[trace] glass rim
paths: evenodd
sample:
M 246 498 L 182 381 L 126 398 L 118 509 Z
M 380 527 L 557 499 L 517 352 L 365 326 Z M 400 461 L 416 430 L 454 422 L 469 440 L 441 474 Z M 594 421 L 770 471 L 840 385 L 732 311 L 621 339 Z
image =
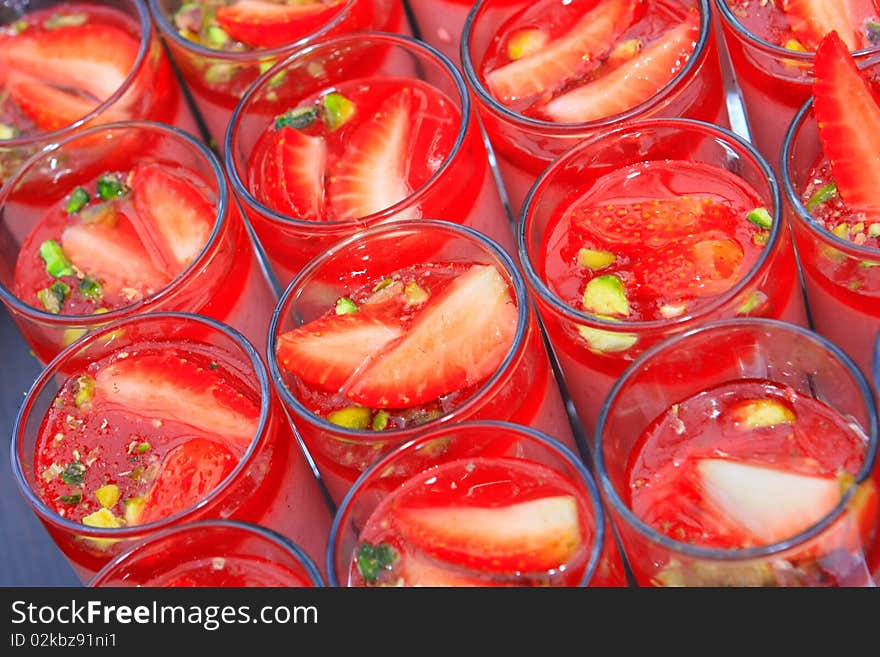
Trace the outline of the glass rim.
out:
M 149 11 L 144 0 L 130 0 L 131 4 L 135 7 L 140 26 L 140 39 L 138 52 L 130 70 L 120 86 L 107 98 L 88 113 L 75 121 L 55 130 L 32 133 L 0 141 L 0 145 L 5 149 L 40 144 L 47 144 L 51 145 L 78 131 L 82 126 L 93 120 L 118 101 L 122 96 L 128 92 L 147 59 L 147 51 L 152 42 L 152 22 Z M 115 3 L 107 3 L 112 10 L 125 13 L 124 8 L 117 7 Z M 161 48 L 161 44 L 156 44 L 164 59 L 165 55 Z M 24 165 L 23 163 L 13 174 L 15 175 Z M 64 3 L 56 1 L 56 6 Z
M 468 12 L 460 40 L 460 58 L 463 72 L 469 87 L 487 110 L 513 124 L 556 136 L 577 136 L 587 131 L 613 126 L 624 121 L 629 121 L 665 101 L 672 91 L 688 78 L 699 62 L 704 61 L 711 32 L 711 20 L 709 0 L 696 0 L 700 13 L 700 30 L 696 45 L 687 62 L 678 73 L 650 98 L 634 107 L 613 115 L 591 121 L 575 123 L 554 122 L 530 117 L 515 111 L 498 101 L 485 86 L 477 73 L 472 60 L 470 40 L 477 15 L 484 6 L 494 0 L 477 0 Z
M 523 202 L 516 228 L 517 249 L 525 279 L 540 299 L 568 321 L 600 327 L 617 333 L 638 331 L 664 330 L 698 321 L 717 312 L 743 292 L 768 263 L 785 229 L 782 210 L 782 197 L 776 177 L 766 159 L 752 144 L 729 129 L 696 119 L 678 118 L 648 118 L 630 122 L 596 134 L 580 142 L 551 163 L 540 175 L 528 191 Z M 622 135 L 666 128 L 700 131 L 704 136 L 719 140 L 735 151 L 752 159 L 767 180 L 772 208 L 772 223 L 768 240 L 755 263 L 739 279 L 733 286 L 693 312 L 667 319 L 614 321 L 579 310 L 564 302 L 545 282 L 536 269 L 529 251 L 527 233 L 534 208 L 538 206 L 541 189 L 550 184 L 556 172 L 575 161 L 584 152 L 602 142 L 612 141 Z
M 766 40 L 745 27 L 728 6 L 726 0 L 714 0 L 716 6 L 727 25 L 752 46 L 764 51 L 766 54 L 803 63 L 812 64 L 815 56 L 815 51 L 801 51 L 789 49 Z M 877 50 L 877 46 L 871 46 L 851 52 L 856 57 L 860 57 L 873 51 Z
M 820 225 L 800 199 L 792 179 L 792 167 L 790 162 L 798 135 L 807 120 L 812 117 L 813 97 L 811 96 L 799 109 L 788 126 L 784 135 L 780 157 L 780 173 L 781 183 L 786 199 L 791 206 L 800 225 L 806 227 L 814 236 L 832 244 L 844 253 L 866 260 L 880 261 L 880 249 L 858 245 L 851 241 L 840 237 Z M 880 65 L 880 51 L 876 54 L 856 64 L 861 71 Z M 820 139 L 820 158 L 825 157 Z
M 151 131 L 181 142 L 188 148 L 195 147 L 195 152 L 202 156 L 212 172 L 217 186 L 216 210 L 210 234 L 196 257 L 167 283 L 152 294 L 101 314 L 75 315 L 48 312 L 23 301 L 1 281 L 0 284 L 0 300 L 14 312 L 30 320 L 56 328 L 73 326 L 80 327 L 92 327 L 148 310 L 153 306 L 176 294 L 205 263 L 221 239 L 231 208 L 229 201 L 230 193 L 223 170 L 215 154 L 204 144 L 194 136 L 174 126 L 147 120 L 132 120 L 102 124 L 71 133 L 59 141 L 46 145 L 26 160 L 15 172 L 5 185 L 0 186 L 0 209 L 4 209 L 7 201 L 15 186 L 23 177 L 48 156 L 79 139 L 86 139 L 102 132 Z
M 435 426 L 445 426 L 483 403 L 486 393 L 511 374 L 518 359 L 527 346 L 526 337 L 532 323 L 531 307 L 525 283 L 511 256 L 497 243 L 489 237 L 467 226 L 441 220 L 424 219 L 389 222 L 360 231 L 337 243 L 314 258 L 294 277 L 281 296 L 273 312 L 268 331 L 267 354 L 268 369 L 275 389 L 286 406 L 292 410 L 298 419 L 306 422 L 322 431 L 338 435 L 358 444 L 383 444 L 401 440 Z M 301 285 L 307 285 L 311 276 L 320 270 L 326 261 L 358 244 L 395 232 L 425 232 L 444 232 L 469 240 L 501 264 L 509 278 L 517 308 L 517 325 L 512 344 L 497 368 L 472 395 L 453 408 L 450 412 L 416 426 L 378 431 L 367 429 L 353 429 L 332 423 L 308 409 L 293 393 L 285 382 L 276 354 L 280 324 L 289 312 L 288 305 Z
M 470 129 L 471 117 L 471 102 L 466 83 L 460 72 L 450 59 L 433 46 L 405 35 L 385 32 L 371 31 L 344 34 L 305 45 L 278 62 L 258 77 L 242 96 L 232 113 L 224 137 L 224 162 L 234 191 L 246 206 L 258 212 L 264 218 L 282 226 L 303 228 L 314 233 L 333 232 L 343 228 L 373 226 L 416 204 L 433 189 L 456 160 L 462 156 L 465 139 Z M 393 46 L 414 54 L 422 60 L 434 58 L 439 66 L 452 80 L 457 91 L 461 116 L 455 139 L 448 154 L 439 167 L 423 184 L 404 198 L 389 206 L 364 216 L 346 220 L 307 220 L 282 214 L 259 200 L 245 183 L 238 169 L 233 153 L 239 125 L 252 99 L 265 88 L 278 73 L 322 50 L 329 50 L 347 42 L 362 43 L 388 42 Z
M 254 523 L 237 520 L 216 518 L 198 520 L 168 527 L 135 542 L 103 566 L 90 579 L 85 585 L 89 588 L 100 587 L 113 576 L 115 570 L 125 565 L 131 560 L 137 560 L 140 552 L 154 544 L 177 535 L 196 531 L 231 530 L 266 540 L 293 557 L 300 564 L 315 587 L 324 587 L 325 584 L 314 562 L 302 548 L 290 538 L 270 528 Z M 153 586 L 148 583 L 143 586 Z
M 281 55 L 306 43 L 319 39 L 346 19 L 350 15 L 352 6 L 359 0 L 346 0 L 345 6 L 329 21 L 316 30 L 290 43 L 268 48 L 253 48 L 243 51 L 225 51 L 212 49 L 184 38 L 172 24 L 166 14 L 159 0 L 148 0 L 155 21 L 163 35 L 182 48 L 200 56 L 240 63 L 256 63 L 256 61 Z
M 439 426 L 422 432 L 384 454 L 363 471 L 345 494 L 334 517 L 328 538 L 325 567 L 328 574 L 328 581 L 331 588 L 340 586 L 335 561 L 337 542 L 341 532 L 341 524 L 355 496 L 374 474 L 404 453 L 432 440 L 440 433 L 475 430 L 479 432 L 485 430 L 505 431 L 527 436 L 530 440 L 554 451 L 575 470 L 586 487 L 588 500 L 591 504 L 594 517 L 594 536 L 583 576 L 576 587 L 584 587 L 588 585 L 598 566 L 606 540 L 613 537 L 605 532 L 605 513 L 596 481 L 581 459 L 569 448 L 558 440 L 532 427 L 500 420 L 475 420 L 462 422 L 449 426 Z M 499 457 L 526 460 L 521 457 L 506 457 Z
M 688 557 L 728 562 L 741 561 L 770 556 L 787 551 L 818 536 L 837 521 L 845 512 L 859 485 L 870 477 L 878 452 L 878 421 L 876 404 L 865 375 L 841 349 L 824 337 L 803 327 L 776 319 L 749 317 L 719 320 L 673 336 L 649 348 L 631 363 L 612 387 L 603 404 L 599 414 L 594 435 L 596 471 L 600 486 L 609 504 L 623 519 L 626 524 L 649 542 Z M 853 378 L 866 406 L 868 415 L 867 444 L 863 463 L 852 485 L 847 488 L 834 508 L 805 529 L 786 539 L 757 547 L 733 549 L 711 548 L 678 541 L 654 529 L 633 512 L 623 500 L 609 477 L 605 462 L 603 443 L 605 425 L 620 392 L 628 382 L 639 374 L 643 367 L 659 354 L 672 350 L 696 335 L 752 327 L 763 327 L 790 332 L 808 340 L 828 352 L 839 361 Z
M 235 483 L 250 464 L 271 421 L 272 393 L 268 376 L 259 353 L 239 331 L 228 325 L 204 316 L 180 312 L 153 312 L 148 314 L 136 315 L 111 323 L 96 332 L 90 333 L 67 347 L 49 362 L 28 390 L 16 416 L 13 426 L 10 452 L 13 477 L 30 507 L 41 520 L 65 531 L 90 538 L 109 538 L 122 539 L 140 536 L 177 523 L 198 512 L 213 502 Z M 194 324 L 201 324 L 222 335 L 240 349 L 245 363 L 249 361 L 253 369 L 260 397 L 260 414 L 256 431 L 246 449 L 231 472 L 203 497 L 173 514 L 147 523 L 111 528 L 90 527 L 61 516 L 46 504 L 34 490 L 30 484 L 20 457 L 25 425 L 36 398 L 52 380 L 66 361 L 102 338 L 131 324 L 164 320 L 176 320 Z

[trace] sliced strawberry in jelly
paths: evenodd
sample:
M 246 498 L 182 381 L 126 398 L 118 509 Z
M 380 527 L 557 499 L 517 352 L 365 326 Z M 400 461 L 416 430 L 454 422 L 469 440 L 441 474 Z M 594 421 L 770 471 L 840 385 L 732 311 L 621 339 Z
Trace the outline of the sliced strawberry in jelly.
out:
M 64 253 L 78 270 L 100 281 L 106 292 L 120 294 L 127 290 L 133 290 L 143 296 L 154 293 L 168 283 L 169 277 L 155 266 L 135 233 L 130 230 L 122 230 L 117 226 L 95 223 L 70 225 L 62 232 L 61 243 Z
M 528 54 L 486 74 L 486 83 L 494 96 L 505 103 L 552 91 L 569 79 L 576 77 L 584 68 L 610 50 L 616 41 L 634 21 L 637 7 L 641 3 L 631 0 L 611 0 L 600 3 L 586 14 L 565 34 Z
M 260 168 L 263 174 L 256 183 L 261 200 L 279 213 L 298 219 L 316 221 L 324 218 L 324 178 L 327 156 L 327 147 L 323 138 L 310 136 L 293 127 L 284 127 L 279 130 L 267 132 L 263 139 L 267 140 L 261 158 Z
M 694 13 L 678 26 L 670 30 L 660 39 L 649 46 L 637 56 L 598 78 L 561 95 L 544 105 L 542 113 L 555 122 L 572 123 L 589 122 L 616 115 L 638 106 L 653 97 L 681 71 L 692 54 L 699 36 L 700 22 L 698 14 Z
M 379 107 L 375 114 L 356 128 L 350 137 L 343 156 L 330 173 L 328 191 L 330 200 L 336 219 L 342 220 L 358 219 L 385 209 L 405 199 L 411 192 L 407 178 L 414 107 L 412 89 L 405 88 L 386 99 Z
M 444 565 L 420 554 L 413 552 L 402 557 L 398 570 L 404 586 L 437 587 L 474 587 L 487 585 L 486 581 L 458 572 L 454 566 Z
M 790 26 L 801 44 L 810 50 L 814 50 L 825 36 L 834 30 L 845 44 L 848 50 L 857 50 L 868 46 L 865 30 L 867 19 L 875 15 L 870 0 L 787 0 L 781 5 Z
M 473 507 L 469 506 L 397 508 L 393 512 L 393 520 L 406 540 L 422 551 L 439 559 L 468 567 L 498 572 L 539 572 L 560 568 L 575 558 L 583 543 L 583 532 L 576 499 L 569 495 L 551 496 L 499 507 Z
M 141 239 L 156 264 L 172 276 L 178 273 L 194 260 L 206 244 L 210 235 L 216 214 L 216 207 L 201 189 L 181 173 L 161 164 L 155 163 L 135 166 L 128 181 L 132 191 L 132 201 L 136 211 L 131 219 Z
M 57 88 L 29 76 L 14 73 L 8 76 L 6 89 L 22 113 L 32 120 L 37 127 L 45 131 L 55 131 L 70 125 L 88 115 L 98 107 L 98 102 L 77 94 Z M 113 118 L 124 118 L 121 115 Z
M 29 30 L 4 42 L 0 52 L 0 67 L 24 73 L 65 90 L 78 90 L 97 103 L 105 101 L 121 87 L 132 70 L 139 51 L 139 42 L 134 36 L 123 30 L 112 26 L 88 23 L 84 25 L 60 28 L 52 30 Z
M 95 376 L 96 386 L 95 403 L 114 408 L 124 408 L 128 414 L 166 423 L 163 431 L 170 432 L 167 423 L 174 422 L 199 435 L 210 435 L 239 452 L 243 452 L 255 437 L 258 428 L 260 411 L 256 404 L 239 394 L 235 389 L 219 380 L 215 371 L 194 361 L 172 353 L 156 355 L 139 355 L 117 360 L 99 370 Z
M 815 57 L 814 111 L 825 156 L 830 160 L 833 174 L 840 196 L 853 213 L 864 212 L 870 220 L 880 217 L 880 190 L 877 173 L 880 169 L 880 106 L 874 90 L 859 72 L 846 46 L 834 32 L 821 41 Z
M 718 459 L 702 459 L 697 464 L 696 469 L 700 479 L 703 497 L 708 506 L 734 531 L 744 532 L 746 542 L 768 544 L 794 537 L 827 515 L 841 501 L 841 486 L 838 478 L 806 475 L 769 466 Z
M 331 315 L 311 322 L 280 336 L 276 353 L 281 369 L 294 373 L 306 383 L 324 390 L 337 391 L 371 357 L 402 333 L 401 327 L 363 312 L 339 315 Z
M 203 438 L 196 438 L 187 441 L 169 451 L 163 460 L 156 478 L 145 495 L 145 502 L 141 511 L 134 520 L 138 524 L 144 524 L 166 518 L 187 508 L 203 499 L 223 481 L 237 465 L 239 459 L 221 443 Z
M 218 7 L 216 17 L 219 24 L 233 39 L 255 47 L 269 48 L 290 44 L 313 33 L 331 21 L 348 4 L 343 0 L 332 0 L 325 2 L 318 0 L 299 2 L 295 4 L 278 3 L 259 0 L 238 0 L 231 5 Z
M 601 243 L 628 245 L 639 244 L 654 248 L 667 244 L 670 240 L 688 237 L 701 229 L 705 215 L 713 210 L 715 204 L 709 199 L 690 196 L 681 196 L 676 198 L 647 200 L 642 202 L 615 202 L 611 199 L 602 198 L 601 202 L 578 210 L 574 215 L 572 228 L 578 242 L 594 239 Z
M 496 371 L 512 345 L 517 323 L 517 309 L 506 283 L 493 265 L 475 265 L 451 282 L 448 287 L 427 303 L 403 337 L 376 357 L 352 378 L 346 395 L 364 406 L 402 408 L 422 404 L 446 394 L 483 381 Z

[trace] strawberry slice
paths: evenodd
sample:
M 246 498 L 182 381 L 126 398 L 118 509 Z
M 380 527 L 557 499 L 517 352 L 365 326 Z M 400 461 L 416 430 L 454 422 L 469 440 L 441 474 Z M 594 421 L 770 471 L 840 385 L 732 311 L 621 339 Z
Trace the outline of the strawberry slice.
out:
M 156 292 L 169 281 L 169 276 L 155 267 L 138 238 L 132 230 L 125 231 L 110 225 L 96 224 L 74 224 L 64 230 L 61 240 L 63 251 L 77 269 L 100 280 L 105 290 L 119 295 L 124 289 L 132 289 L 145 296 Z
M 65 27 L 52 30 L 28 30 L 5 42 L 0 50 L 0 69 L 6 68 L 29 75 L 36 79 L 63 89 L 75 89 L 97 103 L 105 101 L 121 87 L 134 66 L 139 50 L 139 41 L 127 31 L 108 25 L 88 23 L 84 25 Z
M 200 435 L 209 434 L 239 452 L 244 452 L 257 433 L 260 412 L 258 407 L 221 380 L 213 371 L 193 361 L 172 353 L 148 354 L 120 359 L 101 369 L 96 375 L 96 403 L 109 407 L 123 408 L 131 415 L 181 424 Z
M 198 502 L 219 485 L 237 465 L 239 459 L 221 443 L 201 438 L 196 438 L 187 441 L 168 452 L 162 463 L 158 474 L 145 495 L 145 500 L 142 510 L 132 519 L 138 524 L 144 524 L 168 517 Z
M 489 508 L 465 506 L 443 507 L 399 508 L 393 511 L 394 521 L 406 539 L 422 551 L 436 558 L 474 568 L 505 572 L 539 572 L 557 568 L 566 564 L 576 556 L 582 544 L 582 528 L 576 499 L 571 494 L 536 499 L 506 506 Z
M 23 113 L 31 119 L 42 131 L 54 131 L 70 125 L 97 109 L 99 103 L 89 99 L 49 85 L 43 82 L 22 74 L 13 73 L 8 76 L 7 91 Z
M 331 171 L 328 188 L 329 197 L 336 219 L 341 220 L 358 219 L 385 209 L 405 199 L 411 192 L 407 179 L 408 159 L 410 148 L 410 135 L 414 110 L 411 88 L 404 88 L 386 99 L 380 106 L 375 115 L 357 127 L 349 139 L 344 155 Z
M 700 24 L 698 15 L 694 13 L 680 25 L 672 29 L 638 55 L 603 76 L 559 96 L 545 105 L 542 111 L 554 122 L 575 123 L 593 121 L 624 112 L 648 100 L 672 80 L 685 65 L 692 53 L 699 36 Z
M 636 8 L 640 3 L 633 0 L 612 0 L 601 2 L 588 12 L 565 34 L 511 62 L 486 74 L 486 83 L 494 96 L 505 103 L 525 98 L 553 90 L 569 79 L 578 75 L 584 68 L 610 50 L 614 43 L 634 21 Z
M 654 199 L 642 202 L 617 202 L 600 196 L 601 200 L 576 211 L 572 219 L 572 234 L 576 244 L 580 245 L 594 239 L 601 243 L 625 245 L 643 244 L 653 248 L 662 246 L 673 240 L 690 236 L 701 232 L 707 214 L 713 211 L 715 204 L 711 199 L 685 195 L 674 198 Z
M 292 330 L 280 336 L 276 352 L 277 359 L 282 368 L 295 374 L 308 384 L 329 391 L 337 391 L 366 361 L 402 333 L 402 328 L 372 316 L 364 311 L 341 315 L 329 315 Z
M 454 280 L 439 294 L 428 302 L 402 339 L 379 354 L 351 379 L 347 393 L 349 398 L 365 406 L 403 408 L 418 405 L 436 399 L 440 396 L 483 381 L 495 371 L 511 347 L 517 323 L 517 310 L 506 283 L 493 265 L 475 265 Z
M 132 171 L 129 180 L 135 212 L 132 216 L 132 222 L 140 237 L 157 266 L 165 271 L 172 277 L 181 271 L 196 258 L 208 241 L 216 214 L 216 208 L 203 191 L 182 174 L 166 166 L 154 163 L 136 166 Z
M 696 469 L 701 481 L 704 500 L 727 524 L 764 544 L 774 543 L 792 537 L 805 530 L 826 515 L 841 501 L 841 484 L 836 478 L 805 475 L 762 465 L 716 459 L 704 459 L 697 462 Z
M 782 7 L 789 25 L 801 44 L 813 51 L 825 36 L 834 30 L 845 44 L 848 50 L 857 50 L 869 46 L 864 30 L 867 19 L 875 14 L 869 0 L 786 0 Z
M 470 587 L 487 586 L 487 581 L 483 580 L 457 572 L 454 567 L 445 566 L 413 551 L 413 553 L 406 553 L 397 568 L 403 581 L 404 586 L 415 587 Z
M 268 141 L 261 146 L 262 154 L 259 158 L 262 175 L 254 178 L 255 187 L 262 201 L 278 212 L 299 219 L 316 221 L 324 218 L 324 177 L 327 155 L 326 142 L 320 137 L 312 137 L 293 127 L 284 127 L 279 130 L 268 130 L 263 138 Z
M 880 192 L 876 175 L 880 168 L 880 106 L 872 88 L 859 72 L 845 44 L 834 32 L 822 40 L 815 57 L 814 111 L 824 152 L 831 163 L 832 171 L 840 196 L 853 213 L 865 213 L 872 220 L 880 216 Z
M 326 24 L 342 11 L 346 4 L 345 0 L 330 0 L 326 3 L 319 0 L 307 1 L 296 4 L 282 4 L 257 0 L 239 0 L 232 5 L 219 7 L 216 12 L 216 18 L 222 28 L 234 39 L 254 47 L 270 48 L 290 44 L 311 34 Z

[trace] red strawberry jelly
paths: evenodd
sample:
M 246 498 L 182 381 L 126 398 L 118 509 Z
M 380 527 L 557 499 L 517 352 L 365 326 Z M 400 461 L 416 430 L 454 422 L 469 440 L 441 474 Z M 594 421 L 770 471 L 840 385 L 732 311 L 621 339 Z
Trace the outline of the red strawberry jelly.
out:
M 471 396 L 497 370 L 512 345 L 517 321 L 517 309 L 507 282 L 493 265 L 430 263 L 391 272 L 355 289 L 321 317 L 279 336 L 276 356 L 288 386 L 310 411 L 334 423 L 353 429 L 404 429 L 444 415 Z
M 499 102 L 528 117 L 563 123 L 578 123 L 592 121 L 624 112 L 647 101 L 680 72 L 693 52 L 699 36 L 700 17 L 698 3 L 663 0 L 576 0 L 562 4 L 554 0 L 543 0 L 513 15 L 501 26 L 480 65 L 479 73 L 485 86 Z
M 107 172 L 72 191 L 68 196 L 49 208 L 24 240 L 16 264 L 13 290 L 19 299 L 33 306 L 55 314 L 82 315 L 101 313 L 125 306 L 158 292 L 188 266 L 200 253 L 208 241 L 215 221 L 216 199 L 212 191 L 189 170 L 157 163 L 138 165 L 129 172 Z
M 759 196 L 741 178 L 711 165 L 675 160 L 636 163 L 601 176 L 590 189 L 560 206 L 550 225 L 540 268 L 553 293 L 578 310 L 619 320 L 661 320 L 690 315 L 734 286 L 755 265 L 768 239 L 772 220 L 766 209 L 760 207 Z
M 313 585 L 293 570 L 270 560 L 252 556 L 229 554 L 224 553 L 211 558 L 190 559 L 150 580 L 147 585 L 154 587 L 307 587 Z
M 584 575 L 593 539 L 593 516 L 575 486 L 557 472 L 536 463 L 504 457 L 478 457 L 447 462 L 412 477 L 384 499 L 371 515 L 362 531 L 349 576 L 351 585 L 455 586 L 554 585 L 576 586 Z
M 260 412 L 258 403 L 234 373 L 202 351 L 136 345 L 98 361 L 71 376 L 60 389 L 43 422 L 34 455 L 35 490 L 45 504 L 64 518 L 93 527 L 117 527 L 154 522 L 183 510 L 205 497 L 233 471 L 257 433 Z
M 321 221 L 350 221 L 381 211 L 407 198 L 431 179 L 452 152 L 461 117 L 455 105 L 435 87 L 414 79 L 364 78 L 344 82 L 309 97 L 276 118 L 260 138 L 251 157 L 248 186 L 257 199 L 277 212 L 298 219 Z

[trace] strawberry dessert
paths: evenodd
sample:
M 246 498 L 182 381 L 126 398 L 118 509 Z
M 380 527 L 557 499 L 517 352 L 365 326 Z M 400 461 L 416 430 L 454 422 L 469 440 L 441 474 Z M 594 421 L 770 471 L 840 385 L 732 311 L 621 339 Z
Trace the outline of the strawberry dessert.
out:
M 267 0 L 150 0 L 161 29 L 206 122 L 210 134 L 218 146 L 223 146 L 225 132 L 233 110 L 246 89 L 263 73 L 299 45 L 334 35 L 367 30 L 406 32 L 403 5 L 397 0 L 299 0 L 295 2 Z M 272 78 L 271 84 L 279 88 L 285 81 L 283 74 Z M 361 61 L 357 65 L 367 72 L 377 62 Z
M 126 586 L 169 587 L 300 587 L 323 586 L 322 580 L 310 558 L 297 546 L 277 533 L 253 524 L 226 520 L 210 520 L 183 524 L 163 531 L 135 545 L 106 566 L 88 583 L 92 587 Z
M 861 73 L 843 40 L 833 31 L 819 45 L 815 58 L 814 101 L 800 112 L 785 145 L 783 167 L 786 189 L 794 210 L 792 222 L 805 276 L 807 296 L 816 330 L 840 346 L 866 373 L 870 373 L 873 347 L 880 321 L 875 302 L 880 292 L 880 201 L 875 172 L 880 161 L 880 142 L 873 131 L 880 128 L 880 105 L 878 101 L 878 73 L 875 65 Z
M 595 133 L 595 128 L 621 120 L 652 115 L 684 116 L 725 123 L 717 61 L 710 37 L 708 4 L 695 1 L 661 0 L 573 0 L 567 3 L 545 0 L 534 3 L 511 3 L 485 0 L 474 8 L 465 36 L 468 59 L 463 65 L 481 101 L 480 108 L 492 143 L 497 150 L 505 185 L 515 208 L 519 208 L 527 189 L 547 163 L 576 141 Z
M 471 112 L 464 82 L 458 72 L 418 42 L 389 35 L 374 34 L 366 39 L 352 37 L 332 40 L 288 59 L 283 68 L 291 92 L 283 96 L 265 79 L 246 95 L 233 120 L 226 157 L 232 180 L 277 275 L 286 284 L 312 258 L 338 240 L 370 225 L 405 219 L 440 218 L 474 227 L 513 250 L 512 234 L 490 170 L 485 145 Z M 361 77 L 321 62 L 334 61 L 338 54 L 364 51 L 389 51 L 389 59 L 421 66 L 419 75 L 401 75 L 398 68 L 380 75 Z M 318 66 L 327 73 L 316 77 L 314 71 Z
M 716 0 L 721 15 L 726 40 L 745 105 L 752 140 L 775 168 L 778 164 L 784 135 L 796 112 L 810 96 L 814 70 L 814 53 L 824 36 L 833 31 L 839 35 L 847 50 L 858 54 L 861 61 L 880 45 L 880 12 L 873 0 L 777 0 L 773 2 L 755 2 L 748 0 Z
M 526 212 L 523 237 L 528 255 L 526 267 L 529 280 L 538 293 L 539 305 L 552 344 L 557 350 L 572 396 L 583 422 L 591 431 L 601 405 L 616 379 L 637 355 L 667 335 L 709 317 L 732 314 L 779 317 L 803 323 L 803 307 L 791 245 L 786 232 L 776 229 L 770 189 L 751 185 L 765 175 L 761 168 L 733 167 L 727 160 L 729 154 L 714 139 L 727 140 L 731 137 L 709 126 L 671 120 L 642 122 L 614 130 L 566 155 L 542 180 Z M 681 159 L 699 140 L 715 142 L 703 154 L 705 161 Z M 589 174 L 572 175 L 589 165 Z M 639 148 L 621 159 L 637 143 Z
M 432 421 L 447 421 L 452 417 L 490 417 L 539 426 L 564 439 L 571 440 L 556 386 L 538 331 L 510 262 L 493 249 L 479 246 L 476 236 L 441 222 L 402 222 L 365 232 L 347 242 L 291 286 L 282 300 L 273 348 L 283 396 L 299 419 L 298 425 L 332 494 L 339 496 L 378 455 Z M 441 260 L 428 254 L 471 251 L 471 257 Z M 366 268 L 352 269 L 354 258 L 368 260 Z M 527 386 L 533 393 L 522 397 Z
M 0 145 L 0 183 L 10 176 L 20 163 L 52 134 L 74 127 L 135 118 L 146 118 L 190 129 L 194 126 L 163 50 L 152 34 L 146 9 L 132 2 L 125 2 L 116 7 L 87 3 L 59 3 L 24 14 L 21 18 L 0 27 Z
M 313 554 L 323 549 L 329 517 L 316 484 L 270 392 L 262 364 L 256 351 L 221 325 L 193 315 L 150 313 L 114 323 L 81 341 L 81 347 L 63 353 L 39 379 L 16 425 L 15 467 L 19 480 L 53 538 L 81 575 L 89 575 L 130 545 L 132 539 L 142 537 L 159 528 L 187 520 L 220 516 L 260 523 L 304 541 Z
M 830 515 L 850 491 L 867 455 L 867 439 L 859 429 L 820 401 L 768 380 L 740 380 L 709 389 L 671 406 L 648 427 L 632 450 L 628 471 L 628 504 L 636 516 L 654 530 L 685 545 L 729 551 L 763 547 L 792 539 Z M 729 585 L 858 585 L 865 572 L 865 558 L 869 572 L 878 556 L 870 550 L 876 529 L 878 496 L 875 484 L 869 478 L 853 493 L 847 510 L 822 534 L 820 539 L 782 559 L 754 562 L 725 583 Z M 712 579 L 711 569 L 671 561 L 652 577 L 655 585 L 718 585 L 723 582 Z

